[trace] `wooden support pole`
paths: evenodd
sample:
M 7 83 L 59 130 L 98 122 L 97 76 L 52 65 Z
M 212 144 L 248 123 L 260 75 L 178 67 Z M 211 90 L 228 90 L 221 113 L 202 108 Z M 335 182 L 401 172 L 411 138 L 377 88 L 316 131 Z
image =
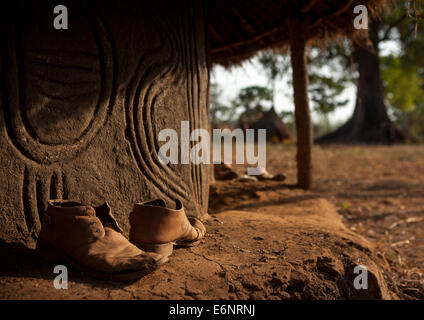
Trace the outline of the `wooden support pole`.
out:
M 289 24 L 291 60 L 293 79 L 294 98 L 295 108 L 295 116 L 297 136 L 297 172 L 298 186 L 304 189 L 310 189 L 312 182 L 312 162 L 311 153 L 313 140 L 311 118 L 309 106 L 308 89 L 308 74 L 306 54 L 306 42 L 307 22 L 299 20 L 290 20 Z

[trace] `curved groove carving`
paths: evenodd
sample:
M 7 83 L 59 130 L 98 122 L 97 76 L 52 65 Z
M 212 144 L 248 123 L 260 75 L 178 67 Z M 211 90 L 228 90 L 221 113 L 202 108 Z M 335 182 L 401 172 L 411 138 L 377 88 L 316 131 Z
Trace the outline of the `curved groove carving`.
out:
M 197 52 L 195 15 L 190 14 L 190 3 L 183 3 L 182 11 L 186 16 L 182 16 L 178 22 L 180 26 L 172 25 L 172 19 L 162 19 L 160 14 L 156 14 L 158 9 L 152 4 L 152 14 L 151 19 L 160 36 L 160 45 L 140 58 L 138 66 L 131 80 L 126 100 L 127 112 L 127 127 L 126 134 L 129 141 L 134 158 L 140 170 L 159 191 L 163 196 L 184 199 L 193 199 L 193 203 L 196 209 L 204 204 L 202 185 L 203 181 L 202 173 L 204 169 L 202 165 L 189 164 L 190 180 L 185 182 L 176 167 L 164 165 L 159 161 L 158 153 L 159 145 L 157 138 L 158 128 L 155 127 L 155 115 L 159 107 L 158 102 L 168 89 L 162 87 L 162 84 L 171 84 L 181 88 L 185 88 L 185 101 L 183 105 L 188 118 L 190 125 L 190 131 L 202 127 L 207 128 L 203 122 L 201 110 L 201 84 L 198 52 Z M 149 65 L 145 64 L 146 58 L 154 54 L 163 58 Z M 190 142 L 190 149 L 197 142 Z M 174 30 L 181 30 L 184 32 L 178 32 Z
M 49 164 L 72 159 L 87 146 L 105 123 L 110 111 L 114 94 L 114 54 L 110 37 L 100 17 L 81 11 L 82 16 L 86 22 L 97 53 L 72 51 L 57 49 L 38 49 L 24 54 L 22 48 L 25 39 L 18 21 L 15 16 L 10 32 L 7 61 L 7 89 L 8 95 L 4 109 L 6 124 L 6 128 L 10 141 L 23 156 L 41 164 Z M 76 116 L 67 121 L 76 124 L 65 133 L 61 134 L 53 131 L 59 130 L 55 125 L 41 121 L 32 121 L 34 113 L 39 117 L 52 110 L 57 113 L 57 117 L 61 116 L 61 110 Z M 28 103 L 26 98 L 27 94 L 31 94 L 30 101 L 39 101 L 35 105 Z M 88 113 L 86 118 L 79 115 L 79 111 Z M 78 105 L 83 104 L 87 105 L 84 110 Z M 51 133 L 55 133 L 55 138 L 49 138 Z
M 140 170 L 155 186 L 164 196 L 168 195 L 174 198 L 187 198 L 189 191 L 187 184 L 170 168 L 160 163 L 157 153 L 157 138 L 155 134 L 156 130 L 152 127 L 155 107 L 155 103 L 159 97 L 164 93 L 159 84 L 166 82 L 164 79 L 168 74 L 176 75 L 179 67 L 177 52 L 178 41 L 175 41 L 175 30 L 163 20 L 158 17 L 156 22 L 153 18 L 153 23 L 159 32 L 160 38 L 160 45 L 147 55 L 152 55 L 165 50 L 171 53 L 167 55 L 165 60 L 156 62 L 147 68 L 142 68 L 145 56 L 141 57 L 138 67 L 131 81 L 129 92 L 127 94 L 127 104 L 128 108 L 127 117 L 127 133 L 132 149 L 133 154 Z M 139 74 L 141 70 L 145 71 L 141 74 Z M 180 75 L 177 79 L 183 76 Z
M 187 58 L 186 63 L 186 69 L 188 82 L 187 87 L 187 99 L 188 101 L 192 126 L 191 130 L 198 128 L 207 128 L 208 126 L 202 122 L 203 118 L 201 115 L 201 91 L 202 79 L 200 79 L 201 72 L 200 72 L 199 67 L 200 63 L 198 53 L 198 45 L 194 39 L 196 39 L 195 33 L 197 29 L 196 28 L 195 17 L 197 13 L 187 19 L 188 23 L 185 25 L 186 29 L 184 35 L 188 35 L 188 38 L 183 41 L 186 45 L 185 49 L 186 51 L 184 55 Z M 200 164 L 198 165 L 192 165 L 192 183 L 197 203 L 203 206 L 202 174 L 203 172 L 202 168 L 204 165 Z
M 60 170 L 54 168 L 52 173 L 44 171 L 46 170 L 38 171 L 37 169 L 25 168 L 23 173 L 22 192 L 22 206 L 24 215 L 24 219 L 28 233 L 34 236 L 40 231 L 42 218 L 44 212 L 46 208 L 47 202 L 50 199 L 62 199 L 64 189 L 63 182 L 64 173 Z
M 23 175 L 22 190 L 22 206 L 24 215 L 24 219 L 28 233 L 33 234 L 38 233 L 41 227 L 40 220 L 37 210 L 37 201 L 35 181 L 35 175 L 29 169 L 25 168 Z

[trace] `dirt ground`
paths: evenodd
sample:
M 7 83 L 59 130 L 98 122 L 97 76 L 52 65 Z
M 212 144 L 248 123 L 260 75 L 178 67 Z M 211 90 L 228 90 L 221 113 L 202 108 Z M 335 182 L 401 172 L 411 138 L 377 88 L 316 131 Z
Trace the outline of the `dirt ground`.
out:
M 208 234 L 198 247 L 175 250 L 168 263 L 158 270 L 134 283 L 119 283 L 94 280 L 70 268 L 68 290 L 56 290 L 53 286 L 53 267 L 36 256 L 31 248 L 11 244 L 0 250 L 0 299 L 7 299 L 353 299 L 358 298 L 381 299 L 424 299 L 424 146 L 394 146 L 390 147 L 336 146 L 314 148 L 314 188 L 306 193 L 293 187 L 296 180 L 295 147 L 288 145 L 269 145 L 267 149 L 267 170 L 273 173 L 283 172 L 288 176 L 286 181 L 255 182 L 221 181 L 211 187 L 210 218 L 206 223 Z M 358 290 L 353 287 L 354 269 L 358 264 L 368 269 L 368 290 Z M 246 169 L 238 165 L 235 169 L 241 173 Z
M 424 298 L 424 146 L 419 145 L 400 146 L 341 146 L 315 147 L 313 152 L 314 176 L 314 184 L 312 192 L 325 198 L 335 205 L 346 226 L 376 244 L 377 251 L 383 254 L 388 263 L 387 282 L 390 288 L 402 299 Z M 283 172 L 287 174 L 287 184 L 294 184 L 296 180 L 295 146 L 267 147 L 267 170 L 273 172 Z M 242 172 L 242 168 L 237 169 Z

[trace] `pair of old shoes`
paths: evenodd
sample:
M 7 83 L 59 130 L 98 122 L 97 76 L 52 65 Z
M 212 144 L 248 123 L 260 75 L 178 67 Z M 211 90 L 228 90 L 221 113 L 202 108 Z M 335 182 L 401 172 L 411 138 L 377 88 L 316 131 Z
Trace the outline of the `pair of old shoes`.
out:
M 187 218 L 183 205 L 178 199 L 176 203 L 176 209 L 167 208 L 164 200 L 160 199 L 136 204 L 130 214 L 130 242 L 126 239 L 108 204 L 97 207 L 88 206 L 75 201 L 63 200 L 50 200 L 42 219 L 42 226 L 37 243 L 36 251 L 52 263 L 63 261 L 82 271 L 90 276 L 101 279 L 123 281 L 129 281 L 137 279 L 153 271 L 166 262 L 173 249 L 173 245 L 186 246 L 195 246 L 204 235 L 206 230 L 201 221 L 193 217 Z

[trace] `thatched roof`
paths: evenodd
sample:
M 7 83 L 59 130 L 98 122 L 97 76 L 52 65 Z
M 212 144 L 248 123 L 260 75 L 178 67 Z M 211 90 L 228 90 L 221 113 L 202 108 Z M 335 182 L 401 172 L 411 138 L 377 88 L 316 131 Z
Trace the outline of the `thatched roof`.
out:
M 282 48 L 288 44 L 288 24 L 291 19 L 301 19 L 309 22 L 309 31 L 306 38 L 320 41 L 339 36 L 346 36 L 353 37 L 357 32 L 353 26 L 353 22 L 356 15 L 353 10 L 356 5 L 367 5 L 369 17 L 378 14 L 387 4 L 387 0 L 239 0 L 209 0 L 204 2 L 206 7 L 208 40 L 208 49 L 212 62 L 228 66 L 241 61 L 250 57 L 260 50 L 268 48 Z

